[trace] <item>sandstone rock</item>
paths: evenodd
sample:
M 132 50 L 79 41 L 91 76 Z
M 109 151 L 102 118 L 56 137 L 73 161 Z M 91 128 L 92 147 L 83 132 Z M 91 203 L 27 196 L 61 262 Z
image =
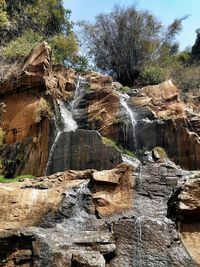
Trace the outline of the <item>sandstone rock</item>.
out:
M 159 118 L 165 118 L 184 117 L 185 115 L 185 107 L 184 103 L 180 101 L 178 93 L 178 89 L 174 86 L 171 80 L 162 83 L 158 85 L 151 86 L 147 86 L 139 90 L 139 96 L 136 97 L 132 99 L 134 105 L 139 106 L 148 106 L 151 111 Z
M 30 174 L 37 176 L 43 176 L 48 158 L 48 147 L 51 142 L 49 138 L 50 134 L 49 129 L 49 118 L 45 117 L 41 110 L 40 103 L 41 100 L 46 100 L 52 115 L 54 111 L 53 104 L 53 99 L 68 99 L 70 98 L 75 87 L 76 79 L 75 71 L 71 69 L 67 69 L 60 66 L 51 67 L 51 50 L 45 42 L 43 42 L 31 51 L 31 52 L 24 62 L 16 65 L 16 69 L 10 71 L 6 78 L 1 81 L 0 88 L 0 99 L 5 105 L 5 112 L 1 114 L 2 120 L 1 126 L 5 133 L 5 140 L 7 145 L 11 146 L 6 148 L 9 152 L 12 145 L 12 149 L 17 148 L 16 142 L 20 141 L 23 144 L 27 143 L 26 139 L 33 141 L 26 148 L 27 153 L 24 156 L 23 153 L 15 154 L 17 159 L 7 157 L 4 161 L 6 170 L 11 169 L 6 162 L 11 162 L 13 166 L 11 170 L 3 174 L 7 175 Z M 36 112 L 41 112 L 40 122 L 36 120 Z M 4 154 L 9 155 L 6 150 Z M 3 76 L 7 76 L 5 72 Z
M 87 72 L 82 74 L 82 76 L 86 78 L 86 80 L 90 85 L 90 89 L 96 91 L 102 90 L 104 88 L 110 88 L 111 90 L 112 84 L 112 78 L 110 76 L 102 75 L 96 72 L 92 72 L 94 71 L 90 72 Z

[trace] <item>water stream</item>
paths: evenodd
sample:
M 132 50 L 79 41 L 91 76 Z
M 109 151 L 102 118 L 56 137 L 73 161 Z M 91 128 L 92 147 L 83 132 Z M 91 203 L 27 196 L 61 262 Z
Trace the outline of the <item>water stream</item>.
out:
M 57 126 L 57 134 L 49 153 L 49 156 L 47 164 L 45 173 L 46 175 L 48 174 L 48 170 L 50 166 L 52 160 L 53 152 L 54 150 L 60 135 L 62 132 L 66 132 L 75 131 L 78 127 L 77 123 L 73 118 L 73 113 L 74 109 L 76 109 L 82 98 L 84 94 L 85 84 L 85 79 L 81 77 L 78 77 L 77 85 L 75 90 L 74 97 L 72 101 L 69 106 L 70 108 L 70 110 L 67 109 L 67 107 L 63 101 L 58 101 L 59 110 L 60 110 L 61 119 L 61 123 L 58 123 Z
M 133 144 L 134 150 L 136 153 L 137 149 L 137 144 L 135 128 L 137 122 L 135 118 L 134 114 L 130 107 L 128 105 L 127 101 L 129 100 L 130 96 L 128 94 L 124 93 L 122 93 L 118 92 L 120 99 L 120 103 L 124 109 L 125 113 L 126 113 L 126 117 L 127 117 L 131 124 L 132 132 Z

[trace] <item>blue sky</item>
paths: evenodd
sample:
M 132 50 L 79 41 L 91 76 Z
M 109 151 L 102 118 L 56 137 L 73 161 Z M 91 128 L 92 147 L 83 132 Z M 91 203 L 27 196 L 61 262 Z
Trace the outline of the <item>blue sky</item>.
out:
M 72 13 L 71 19 L 75 21 L 80 20 L 87 20 L 92 21 L 97 14 L 104 12 L 109 12 L 116 3 L 123 5 L 128 5 L 132 4 L 136 1 L 138 9 L 147 10 L 151 11 L 165 26 L 171 23 L 175 18 L 179 18 L 187 14 L 191 15 L 188 19 L 183 22 L 183 30 L 177 38 L 177 40 L 180 44 L 181 51 L 188 46 L 190 46 L 194 44 L 196 36 L 195 30 L 200 27 L 200 0 L 135 0 L 137 1 L 129 0 L 64 0 L 65 7 L 71 9 Z

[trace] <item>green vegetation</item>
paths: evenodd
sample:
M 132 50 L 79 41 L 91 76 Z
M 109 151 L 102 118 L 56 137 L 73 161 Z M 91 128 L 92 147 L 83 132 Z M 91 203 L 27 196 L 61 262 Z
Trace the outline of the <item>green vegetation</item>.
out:
M 47 41 L 53 50 L 53 62 L 56 63 L 63 64 L 69 67 L 73 67 L 78 71 L 84 70 L 87 66 L 87 61 L 85 57 L 79 55 L 79 43 L 73 31 L 73 24 L 70 18 L 71 11 L 64 8 L 63 5 L 62 0 L 20 0 L 16 1 L 8 0 L 0 0 L 0 54 L 6 62 L 16 60 L 27 55 L 33 47 L 34 47 L 42 41 Z
M 130 90 L 131 89 L 127 86 L 124 86 L 120 88 L 120 92 L 121 91 L 125 93 L 129 92 Z
M 112 139 L 107 137 L 102 137 L 102 142 L 106 145 L 114 147 L 119 150 L 120 150 L 118 146 L 117 147 L 117 143 Z
M 29 31 L 24 32 L 21 36 L 8 43 L 9 44 L 2 49 L 2 54 L 6 59 L 13 60 L 23 57 L 27 56 L 32 49 L 39 43 L 42 41 L 42 36 L 32 30 L 27 30 Z
M 160 157 L 161 158 L 167 158 L 167 154 L 163 148 L 161 147 L 156 147 L 151 151 L 154 151 L 158 153 Z
M 118 150 L 123 154 L 125 154 L 131 157 L 135 157 L 136 159 L 136 156 L 133 152 L 123 148 L 123 147 L 117 145 L 116 141 L 110 138 L 104 137 L 102 137 L 102 142 L 107 145 L 110 146 L 114 147 Z
M 8 25 L 8 21 L 7 14 L 5 10 L 6 9 L 6 5 L 5 0 L 0 0 L 0 28 L 4 28 Z
M 30 175 L 22 175 L 12 178 L 6 178 L 2 176 L 0 176 L 0 183 L 4 183 L 17 182 L 22 181 L 26 179 L 31 179 L 35 178 L 34 176 Z
M 153 85 L 158 84 L 166 80 L 166 75 L 163 69 L 159 67 L 150 66 L 148 67 L 143 67 L 145 68 L 141 71 L 137 80 L 138 83 L 144 85 Z
M 50 107 L 46 100 L 42 97 L 40 100 L 34 113 L 34 119 L 36 123 L 39 123 L 42 119 L 44 117 L 51 118 L 53 116 L 53 112 L 52 112 Z
M 136 155 L 131 151 L 126 149 L 122 149 L 121 152 L 122 154 L 126 154 L 128 156 L 136 158 Z
M 118 82 L 127 85 L 132 85 L 137 78 L 140 72 L 144 67 L 153 65 L 159 58 L 162 62 L 164 57 L 169 56 L 177 51 L 177 45 L 174 41 L 175 37 L 180 31 L 182 26 L 181 23 L 186 17 L 176 19 L 165 29 L 160 21 L 148 11 L 139 11 L 136 7 L 132 5 L 129 7 L 121 7 L 116 5 L 110 13 L 97 15 L 94 23 L 82 23 L 83 33 L 84 36 L 88 45 L 89 55 L 92 55 L 95 61 L 97 68 L 99 68 L 115 77 Z

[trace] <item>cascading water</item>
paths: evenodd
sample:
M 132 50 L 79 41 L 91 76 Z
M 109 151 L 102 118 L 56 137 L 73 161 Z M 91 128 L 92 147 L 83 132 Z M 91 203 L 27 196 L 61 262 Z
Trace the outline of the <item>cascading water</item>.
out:
M 132 131 L 132 135 L 133 141 L 134 150 L 137 151 L 137 144 L 135 128 L 137 121 L 135 119 L 134 114 L 130 108 L 127 103 L 127 100 L 131 97 L 128 94 L 124 93 L 122 93 L 118 92 L 120 99 L 120 103 L 124 109 L 126 113 L 126 116 L 129 120 L 131 124 Z
M 75 91 L 74 97 L 72 102 L 70 104 L 70 110 L 68 110 L 64 102 L 60 101 L 58 103 L 59 108 L 61 117 L 61 123 L 58 123 L 57 128 L 57 134 L 53 144 L 50 150 L 47 164 L 45 174 L 47 175 L 49 167 L 50 166 L 54 150 L 60 135 L 62 132 L 66 132 L 75 131 L 78 127 L 77 122 L 73 119 L 73 115 L 74 110 L 78 105 L 80 101 L 84 94 L 84 90 L 85 88 L 84 83 L 85 85 L 85 79 L 81 77 L 78 77 L 77 85 Z
M 76 89 L 74 95 L 73 102 L 72 100 L 70 107 L 71 105 L 71 110 L 73 114 L 74 109 L 76 109 L 82 98 L 85 92 L 85 88 L 86 82 L 85 78 L 84 78 L 80 76 L 78 78 Z
M 60 102 L 59 104 L 61 116 L 62 124 L 60 128 L 61 128 L 61 131 L 59 132 L 65 132 L 74 131 L 76 130 L 78 126 L 75 120 L 73 119 L 72 112 L 68 110 L 63 102 Z
M 142 236 L 142 231 L 143 217 L 141 216 L 142 217 L 138 217 L 135 222 L 135 233 L 137 241 L 136 252 L 136 259 L 134 259 L 137 264 L 138 267 L 140 266 L 142 258 L 141 257 L 141 250 L 140 252 L 141 248 Z

